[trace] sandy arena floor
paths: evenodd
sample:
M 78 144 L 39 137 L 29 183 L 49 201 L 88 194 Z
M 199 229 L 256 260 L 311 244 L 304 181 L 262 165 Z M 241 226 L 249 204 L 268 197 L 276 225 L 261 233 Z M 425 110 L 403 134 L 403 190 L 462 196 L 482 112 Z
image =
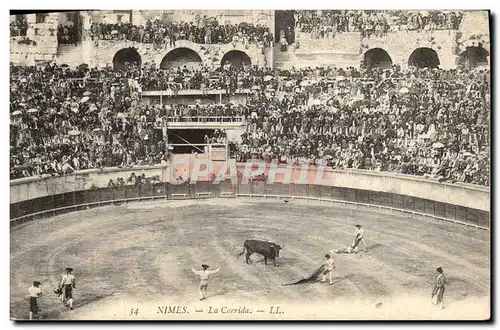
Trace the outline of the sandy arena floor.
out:
M 489 319 L 490 269 L 489 232 L 398 214 L 379 213 L 376 209 L 356 208 L 309 201 L 291 202 L 239 199 L 208 199 L 200 200 L 143 202 L 109 206 L 66 214 L 21 225 L 11 230 L 11 318 L 24 319 L 28 317 L 29 305 L 27 290 L 33 280 L 42 281 L 45 296 L 39 301 L 46 319 L 265 319 Z M 356 223 L 364 225 L 368 253 L 333 255 L 337 265 L 334 285 L 317 283 L 289 286 L 283 284 L 307 276 L 324 261 L 323 255 L 330 250 L 345 247 L 351 243 Z M 244 264 L 244 256 L 238 257 L 246 239 L 259 239 L 272 241 L 285 246 L 278 261 L 279 267 L 265 266 L 260 255 L 252 255 L 253 265 Z M 66 267 L 73 267 L 77 282 L 73 312 L 62 306 L 53 291 Z M 212 269 L 221 266 L 221 272 L 210 280 L 208 299 L 199 302 L 197 292 L 198 280 L 191 271 L 191 267 L 200 268 L 200 263 L 208 263 Z M 443 266 L 448 280 L 445 296 L 446 309 L 440 311 L 431 305 L 430 296 L 437 266 Z M 176 313 L 158 314 L 158 306 L 181 306 Z M 245 307 L 252 313 L 222 313 L 222 307 L 232 308 Z M 271 306 L 280 308 L 281 314 L 270 314 Z M 209 313 L 210 309 L 219 309 L 219 314 Z M 130 316 L 131 309 L 138 312 Z

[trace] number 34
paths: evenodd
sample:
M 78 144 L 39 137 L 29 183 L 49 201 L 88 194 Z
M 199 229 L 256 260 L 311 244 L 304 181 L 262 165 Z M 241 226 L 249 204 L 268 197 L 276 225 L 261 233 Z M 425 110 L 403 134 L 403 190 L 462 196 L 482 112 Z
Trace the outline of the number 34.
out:
M 138 315 L 139 312 L 138 309 L 132 309 L 134 308 L 130 309 L 130 313 L 129 316 L 136 315 Z

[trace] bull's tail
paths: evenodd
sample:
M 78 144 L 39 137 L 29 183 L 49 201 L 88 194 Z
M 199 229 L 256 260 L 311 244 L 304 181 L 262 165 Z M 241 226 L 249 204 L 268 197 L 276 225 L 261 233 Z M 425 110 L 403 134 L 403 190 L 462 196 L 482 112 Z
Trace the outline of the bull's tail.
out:
M 243 251 L 239 254 L 238 254 L 237 258 L 238 257 L 244 254 L 246 249 L 246 245 L 244 243 Z

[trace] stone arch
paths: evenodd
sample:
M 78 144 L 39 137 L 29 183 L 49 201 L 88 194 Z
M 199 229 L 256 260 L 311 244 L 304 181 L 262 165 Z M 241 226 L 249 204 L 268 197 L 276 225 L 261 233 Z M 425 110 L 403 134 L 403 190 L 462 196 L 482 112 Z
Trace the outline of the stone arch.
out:
M 414 51 L 412 53 L 409 58 L 408 62 L 408 66 L 415 66 L 419 68 L 425 68 L 423 67 L 434 68 L 438 68 L 440 64 L 439 56 L 435 50 L 425 47 L 421 47 L 423 48 L 418 48 Z
M 244 64 L 246 65 L 250 65 L 252 64 L 251 59 L 249 55 L 242 51 L 236 50 L 231 50 L 224 55 L 221 60 L 221 66 L 225 65 L 226 63 L 227 62 L 231 64 L 236 67 L 240 67 Z
M 116 69 L 122 69 L 122 70 L 126 68 L 126 64 L 135 64 L 141 67 L 142 61 L 140 54 L 137 51 L 137 49 L 131 47 L 129 48 L 123 48 L 116 52 L 113 58 L 113 68 Z
M 189 48 L 185 47 L 179 47 L 168 52 L 163 58 L 160 64 L 160 69 L 166 69 L 175 68 L 185 66 L 191 68 L 198 68 L 202 62 L 200 55 L 195 51 Z
M 465 51 L 463 51 L 459 56 L 458 63 L 458 67 L 470 69 L 482 66 L 489 66 L 488 56 L 490 55 L 488 51 L 482 47 L 482 43 L 477 46 L 471 46 L 467 47 Z
M 387 68 L 391 67 L 393 63 L 391 58 L 389 54 L 384 49 L 380 48 L 372 48 L 365 53 L 363 59 L 365 68 L 371 69 L 372 68 Z

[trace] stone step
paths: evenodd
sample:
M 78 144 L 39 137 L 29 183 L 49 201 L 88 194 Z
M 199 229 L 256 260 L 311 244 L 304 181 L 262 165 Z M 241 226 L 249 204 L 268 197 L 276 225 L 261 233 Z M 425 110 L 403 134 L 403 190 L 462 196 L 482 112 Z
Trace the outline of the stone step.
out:
M 307 34 L 301 33 L 298 38 L 299 42 L 299 48 L 294 52 L 299 53 L 311 53 L 320 52 L 337 51 L 341 50 L 347 54 L 352 53 L 358 53 L 361 42 L 361 37 L 360 33 L 356 32 L 346 32 L 348 33 L 337 34 L 333 37 L 327 38 L 312 38 L 308 32 Z
M 359 67 L 360 63 L 360 54 L 342 54 L 330 52 L 326 53 L 306 54 L 296 54 L 296 66 L 300 68 L 307 67 L 311 67 L 322 66 L 326 65 L 340 67 L 344 68 L 349 66 L 354 67 Z

